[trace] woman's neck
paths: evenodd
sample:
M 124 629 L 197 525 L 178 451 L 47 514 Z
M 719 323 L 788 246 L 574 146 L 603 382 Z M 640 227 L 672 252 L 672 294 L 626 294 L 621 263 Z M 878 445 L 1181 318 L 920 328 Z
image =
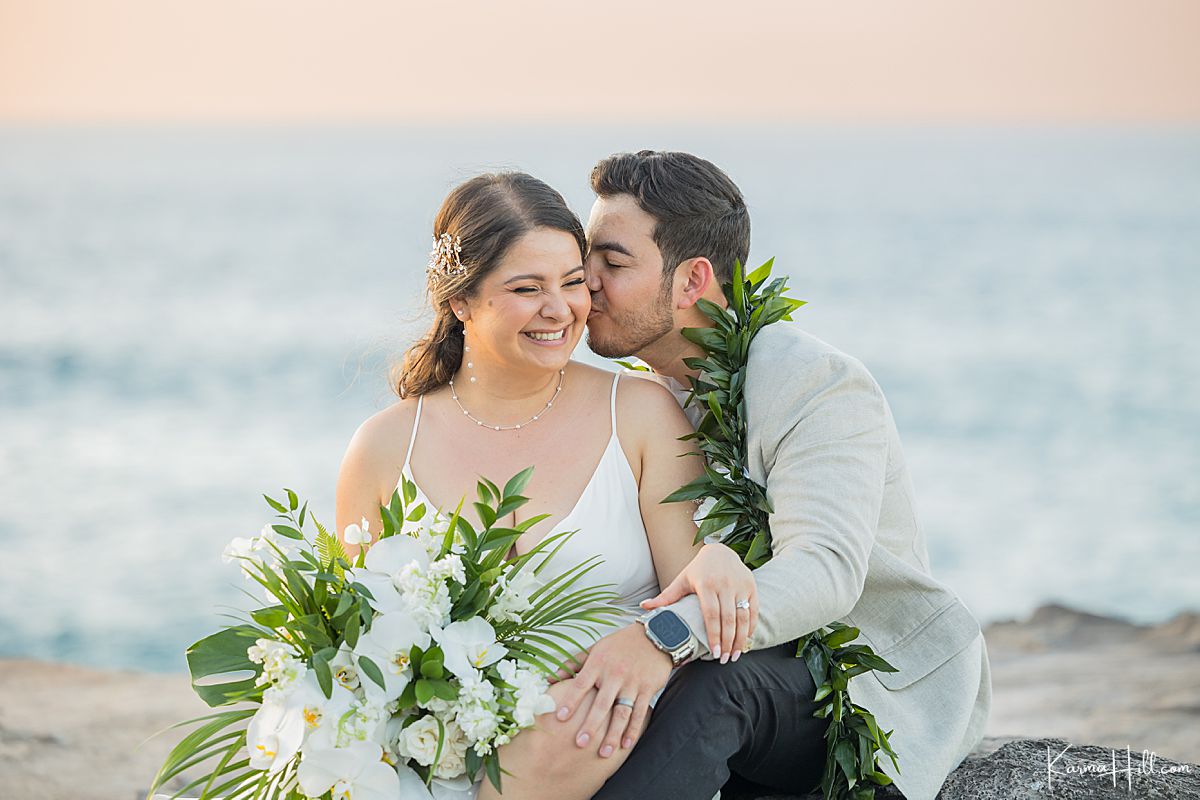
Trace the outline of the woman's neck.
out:
M 460 404 L 474 417 L 496 425 L 508 425 L 524 422 L 556 398 L 561 377 L 559 369 L 519 371 L 464 358 L 462 365 L 454 375 L 452 389 Z

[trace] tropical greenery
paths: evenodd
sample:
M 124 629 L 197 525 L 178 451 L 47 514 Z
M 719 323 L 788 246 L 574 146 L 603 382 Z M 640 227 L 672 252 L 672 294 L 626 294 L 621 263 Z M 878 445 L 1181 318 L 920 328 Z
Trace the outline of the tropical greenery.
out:
M 713 326 L 683 329 L 682 335 L 702 349 L 704 356 L 684 359 L 687 366 L 699 374 L 692 378 L 687 403 L 705 410 L 696 432 L 683 438 L 694 440 L 706 461 L 704 474 L 667 497 L 663 502 L 702 501 L 702 520 L 696 540 L 716 534 L 724 544 L 735 550 L 752 569 L 764 564 L 772 558 L 770 515 L 773 510 L 765 489 L 748 476 L 745 391 L 749 353 L 754 338 L 764 327 L 786 319 L 805 302 L 785 296 L 786 277 L 770 279 L 773 259 L 746 275 L 741 264 L 736 264 L 732 280 L 723 286 L 726 308 L 701 298 L 698 305 Z M 849 682 L 854 676 L 873 670 L 893 672 L 897 670 L 865 645 L 853 643 L 860 630 L 835 621 L 798 640 L 796 656 L 804 659 L 816 686 L 817 716 L 830 720 L 826 732 L 827 756 L 820 789 L 827 800 L 873 798 L 875 787 L 892 782 L 876 761 L 882 752 L 899 768 L 888 738 L 892 731 L 881 731 L 870 711 L 851 701 Z
M 548 677 L 595 638 L 618 614 L 609 588 L 579 583 L 599 562 L 596 558 L 564 569 L 546 570 L 573 532 L 554 533 L 520 556 L 511 549 L 523 532 L 547 517 L 539 514 L 509 528 L 500 522 L 523 504 L 531 467 L 502 486 L 480 479 L 473 507 L 482 526 L 478 531 L 457 509 L 449 518 L 417 501 L 417 488 L 406 478 L 381 511 L 382 529 L 376 538 L 366 521 L 347 527 L 343 539 L 363 546 L 354 560 L 340 541 L 316 521 L 291 489 L 280 499 L 263 496 L 278 517 L 256 537 L 235 539 L 225 551 L 268 600 L 231 625 L 193 644 L 186 653 L 194 690 L 216 712 L 179 725 L 197 725 L 172 749 L 149 791 L 188 780 L 173 796 L 198 792 L 201 798 L 339 798 L 352 793 L 356 800 L 393 800 L 397 796 L 432 797 L 463 790 L 480 773 L 500 789 L 503 771 L 496 750 L 554 705 L 545 692 Z

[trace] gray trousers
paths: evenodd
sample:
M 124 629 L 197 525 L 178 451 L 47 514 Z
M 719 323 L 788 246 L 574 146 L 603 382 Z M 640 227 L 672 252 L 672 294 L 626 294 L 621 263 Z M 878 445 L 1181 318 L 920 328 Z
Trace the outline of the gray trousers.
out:
M 730 780 L 731 774 L 770 789 L 800 795 L 818 785 L 824 764 L 826 720 L 812 717 L 815 687 L 803 660 L 795 658 L 795 642 L 743 655 L 738 662 L 695 661 L 678 670 L 658 700 L 645 732 L 625 763 L 594 796 L 593 800 L 650 800 L 655 797 L 676 800 L 709 800 Z

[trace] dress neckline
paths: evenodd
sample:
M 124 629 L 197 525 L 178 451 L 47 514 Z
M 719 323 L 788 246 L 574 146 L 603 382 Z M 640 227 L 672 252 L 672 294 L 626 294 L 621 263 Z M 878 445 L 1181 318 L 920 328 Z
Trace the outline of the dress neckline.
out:
M 618 372 L 613 378 L 610 400 L 610 435 L 606 444 L 582 491 L 569 511 L 550 527 L 550 531 L 560 528 L 574 516 L 592 490 L 597 476 L 614 447 L 620 448 L 616 424 L 616 389 L 621 376 Z M 417 406 L 410 440 L 402 468 L 402 475 L 412 483 L 421 499 L 430 509 L 437 510 L 436 506 L 426 492 L 421 488 L 412 472 L 410 464 L 422 410 L 424 395 L 420 395 L 417 401 Z M 630 477 L 635 480 L 631 466 L 621 453 Z M 540 543 L 545 534 L 537 540 Z
M 560 519 L 551 526 L 551 530 L 559 529 L 572 518 L 583 504 L 595 484 L 595 480 L 605 462 L 610 456 L 614 443 L 618 441 L 615 430 L 613 431 L 602 453 L 585 486 L 569 511 Z M 420 501 L 426 503 L 430 509 L 436 509 L 436 506 L 417 482 L 408 463 L 403 466 L 402 474 L 414 485 L 419 496 Z

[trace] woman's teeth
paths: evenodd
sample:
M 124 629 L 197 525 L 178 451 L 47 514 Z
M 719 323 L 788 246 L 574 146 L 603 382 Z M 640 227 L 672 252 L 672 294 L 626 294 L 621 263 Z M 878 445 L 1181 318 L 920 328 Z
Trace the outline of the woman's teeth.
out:
M 525 332 L 525 335 L 533 339 L 541 341 L 553 341 L 561 339 L 564 336 L 565 330 L 561 330 L 554 333 Z

